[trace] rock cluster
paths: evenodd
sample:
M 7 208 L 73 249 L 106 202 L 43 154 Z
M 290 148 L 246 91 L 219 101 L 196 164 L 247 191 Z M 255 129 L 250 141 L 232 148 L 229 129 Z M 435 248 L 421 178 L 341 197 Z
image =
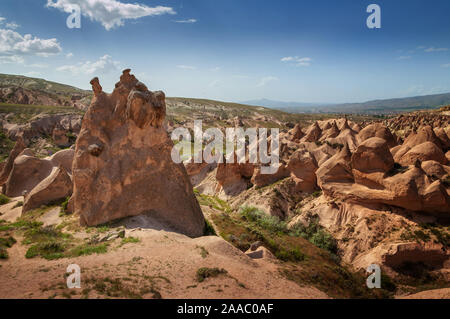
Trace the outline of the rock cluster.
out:
M 303 130 L 297 123 L 290 131 L 280 134 L 280 162 L 278 171 L 271 175 L 262 175 L 258 165 L 238 164 L 219 164 L 216 171 L 215 179 L 217 184 L 212 192 L 222 196 L 229 197 L 236 196 L 252 186 L 263 187 L 285 178 L 291 179 L 296 185 L 295 190 L 301 192 L 312 192 L 320 187 L 326 196 L 337 200 L 352 201 L 369 204 L 386 204 L 409 210 L 436 215 L 448 214 L 450 210 L 450 187 L 449 182 L 450 172 L 448 147 L 450 131 L 445 127 L 422 126 L 408 136 L 403 143 L 384 125 L 378 122 L 367 125 L 362 129 L 357 124 L 345 119 L 317 121 Z M 206 189 L 200 180 L 195 180 L 201 189 Z
M 25 146 L 20 138 L 11 153 L 8 160 L 13 162 L 10 169 L 8 163 L 1 174 L 8 177 L 1 184 L 3 193 L 10 197 L 24 196 L 23 213 L 28 211 L 50 203 L 63 200 L 72 194 L 71 168 L 74 154 L 74 150 L 70 149 L 62 150 L 49 157 L 42 159 L 34 156 L 32 151 L 27 148 L 16 155 L 17 151 Z

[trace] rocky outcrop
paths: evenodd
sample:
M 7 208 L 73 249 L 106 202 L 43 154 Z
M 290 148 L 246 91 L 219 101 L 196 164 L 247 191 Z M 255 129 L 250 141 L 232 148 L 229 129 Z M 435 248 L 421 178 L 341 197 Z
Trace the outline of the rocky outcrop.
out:
M 14 162 L 18 155 L 25 149 L 26 145 L 25 145 L 22 137 L 19 137 L 13 148 L 10 153 L 6 162 L 1 172 L 0 177 L 0 186 L 1 186 L 6 182 L 13 167 Z
M 302 130 L 300 124 L 296 124 L 293 129 L 292 128 L 289 132 L 289 139 L 292 141 L 298 141 L 305 135 Z
M 35 157 L 30 149 L 25 149 L 15 160 L 12 169 L 4 186 L 4 192 L 7 196 L 12 197 L 22 196 L 30 192 L 42 181 L 50 175 L 54 168 L 61 166 L 71 175 L 71 165 L 74 154 L 74 150 L 69 149 L 60 151 L 50 157 L 42 159 Z
M 27 140 L 44 136 L 53 136 L 55 128 L 60 131 L 64 131 L 64 135 L 70 132 L 76 134 L 80 131 L 83 116 L 79 114 L 40 114 L 32 118 L 29 123 L 23 124 L 10 123 L 4 119 L 1 124 L 8 137 L 15 140 L 20 136 Z M 56 131 L 57 136 L 63 133 Z
M 313 156 L 308 151 L 304 150 L 299 150 L 294 153 L 290 158 L 287 167 L 296 185 L 296 189 L 300 191 L 309 192 L 314 191 L 317 187 L 317 181 L 315 172 L 318 168 L 317 162 Z
M 368 139 L 373 137 L 377 137 L 385 140 L 386 141 L 389 148 L 395 147 L 397 144 L 396 140 L 389 129 L 384 125 L 381 123 L 375 123 L 369 125 L 365 127 L 360 131 L 358 135 L 358 139 L 362 142 L 363 142 Z
M 368 173 L 373 172 L 381 172 L 385 173 L 391 170 L 394 165 L 394 161 L 389 149 L 387 141 L 381 138 L 377 137 L 373 137 L 366 140 L 361 144 L 358 147 L 355 153 L 352 154 L 351 161 L 352 168 L 362 172 Z
M 96 225 L 128 216 L 147 214 L 158 220 L 168 224 L 180 232 L 193 237 L 203 235 L 205 222 L 184 166 L 173 162 L 171 156 L 173 144 L 162 125 L 166 112 L 164 92 L 151 92 L 131 74 L 129 70 L 125 70 L 111 95 L 104 93 L 97 77 L 91 81 L 94 97 L 84 118 L 81 130 L 76 143 L 73 170 L 74 189 L 73 198 L 75 213 L 80 215 L 81 225 Z
M 398 163 L 405 165 L 413 165 L 418 160 L 421 162 L 426 161 L 433 160 L 445 165 L 447 162 L 445 155 L 439 147 L 435 144 L 431 142 L 425 142 L 413 147 L 407 152 L 401 156 L 396 156 Z
M 54 168 L 49 175 L 24 196 L 24 202 L 22 212 L 23 213 L 49 203 L 58 201 L 64 199 L 72 194 L 73 185 L 68 173 L 62 165 Z

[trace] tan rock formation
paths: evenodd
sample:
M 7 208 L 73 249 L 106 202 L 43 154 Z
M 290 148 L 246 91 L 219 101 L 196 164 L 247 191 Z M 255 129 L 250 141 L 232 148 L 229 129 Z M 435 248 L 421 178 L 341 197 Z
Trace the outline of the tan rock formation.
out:
M 39 207 L 45 204 L 64 199 L 72 194 L 72 182 L 66 170 L 61 166 L 60 166 L 53 169 L 49 176 L 48 176 L 32 189 L 29 193 L 25 195 L 24 199 L 24 203 L 22 213 L 24 213 L 28 211 Z
M 0 176 L 0 186 L 4 184 L 6 182 L 13 167 L 14 162 L 17 157 L 24 150 L 26 146 L 25 145 L 22 137 L 19 137 L 9 155 L 5 165 L 2 170 Z
M 304 150 L 299 150 L 292 155 L 288 163 L 287 168 L 290 172 L 296 184 L 296 189 L 303 191 L 310 192 L 317 188 L 317 181 L 315 172 L 318 168 L 317 162 L 314 158 L 308 151 Z
M 94 97 L 84 119 L 76 144 L 73 166 L 74 194 L 74 212 L 80 215 L 80 222 L 84 225 L 97 225 L 119 218 L 147 213 L 164 223 L 169 224 L 180 232 L 193 237 L 202 235 L 205 223 L 201 210 L 193 192 L 189 178 L 183 165 L 174 163 L 171 158 L 172 142 L 162 126 L 166 110 L 164 93 L 150 91 L 132 75 L 129 69 L 124 71 L 112 94 L 104 94 L 97 78 L 91 81 L 94 92 Z
M 289 139 L 292 141 L 298 141 L 305 135 L 302 130 L 300 124 L 296 124 L 293 129 L 292 128 L 289 132 Z
M 362 142 L 363 142 L 368 139 L 373 137 L 377 137 L 385 140 L 390 148 L 395 147 L 397 144 L 396 140 L 389 129 L 384 125 L 381 123 L 375 123 L 369 125 L 365 127 L 360 131 L 358 135 L 358 139 Z
M 390 152 L 387 141 L 381 138 L 377 137 L 371 137 L 371 138 L 364 140 L 364 142 L 359 145 L 356 151 L 352 156 L 351 160 L 352 168 L 362 172 L 368 173 L 373 172 L 381 172 L 385 173 L 389 171 L 393 168 L 394 164 L 394 160 Z
M 15 160 L 10 174 L 4 186 L 5 195 L 12 197 L 21 196 L 28 193 L 42 181 L 49 176 L 54 168 L 61 166 L 71 175 L 71 165 L 74 154 L 74 150 L 68 149 L 57 152 L 53 156 L 43 159 L 38 158 L 33 156 L 31 150 L 25 149 Z
M 413 165 L 417 160 L 421 161 L 426 161 L 433 160 L 445 165 L 447 162 L 445 155 L 439 147 L 435 144 L 431 142 L 425 142 L 413 147 L 406 153 L 401 156 L 399 156 L 397 152 L 395 157 L 397 162 L 403 165 Z

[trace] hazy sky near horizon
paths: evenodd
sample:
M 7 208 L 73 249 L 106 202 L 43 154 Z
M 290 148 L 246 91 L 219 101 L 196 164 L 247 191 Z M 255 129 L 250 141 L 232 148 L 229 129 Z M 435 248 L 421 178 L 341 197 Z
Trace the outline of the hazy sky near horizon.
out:
M 152 90 L 162 90 L 169 96 L 201 97 L 229 101 L 241 101 L 264 98 L 285 101 L 332 103 L 349 102 L 450 92 L 450 0 L 338 0 L 317 0 L 313 1 L 291 0 L 25 0 L 2 0 L 0 4 L 0 73 L 23 74 L 90 89 L 89 80 L 97 75 L 105 91 L 111 91 L 118 80 L 122 69 L 131 68 L 133 73 Z M 81 29 L 70 29 L 65 25 L 69 13 L 63 11 L 72 3 L 81 4 Z M 381 6 L 381 29 L 367 29 L 367 5 L 375 3 Z

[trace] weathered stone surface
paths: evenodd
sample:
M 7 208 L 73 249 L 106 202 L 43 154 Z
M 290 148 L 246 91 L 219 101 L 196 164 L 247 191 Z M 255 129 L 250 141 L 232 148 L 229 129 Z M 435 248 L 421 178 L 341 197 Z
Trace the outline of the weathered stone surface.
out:
M 66 170 L 61 166 L 53 169 L 51 173 L 28 193 L 24 198 L 24 203 L 22 213 L 24 213 L 28 211 L 50 203 L 59 200 L 61 200 L 71 195 L 72 191 L 72 182 Z
M 56 127 L 53 129 L 52 136 L 53 140 L 56 145 L 60 147 L 66 147 L 70 145 L 69 140 L 69 139 L 66 134 L 66 131 L 60 127 Z
M 435 144 L 431 142 L 425 142 L 416 146 L 415 146 L 402 156 L 401 157 L 396 155 L 399 163 L 403 165 L 413 165 L 417 160 L 421 161 L 426 161 L 433 160 L 445 165 L 447 162 L 445 155 L 439 147 Z
M 205 223 L 201 210 L 193 192 L 189 178 L 183 165 L 174 163 L 171 158 L 172 143 L 162 125 L 165 115 L 165 96 L 163 92 L 151 92 L 131 74 L 129 70 L 125 70 L 111 95 L 104 93 L 97 78 L 91 81 L 94 93 L 94 97 L 84 119 L 76 145 L 73 167 L 74 192 L 73 197 L 75 213 L 80 215 L 80 224 L 85 225 L 96 225 L 128 216 L 134 216 L 146 213 L 170 225 L 182 233 L 193 237 L 202 235 Z M 92 144 L 102 148 L 101 152 Z
M 24 195 L 29 192 L 49 175 L 55 167 L 61 166 L 70 174 L 74 154 L 74 150 L 70 149 L 62 150 L 54 154 L 53 156 L 43 159 L 35 157 L 30 149 L 25 149 L 15 160 L 10 174 L 4 186 L 4 191 L 7 196 L 14 197 Z
M 359 132 L 358 137 L 361 143 L 368 139 L 373 137 L 377 137 L 385 140 L 390 148 L 394 147 L 397 145 L 395 137 L 393 136 L 391 132 L 386 126 L 381 123 L 375 123 L 367 126 Z
M 19 137 L 9 155 L 5 165 L 2 170 L 0 176 L 0 186 L 4 184 L 6 182 L 13 167 L 13 164 L 18 155 L 26 148 L 24 141 L 22 137 Z
M 389 150 L 387 141 L 381 138 L 377 137 L 373 137 L 366 140 L 358 146 L 357 150 L 351 157 L 352 168 L 360 171 L 368 173 L 378 171 L 387 172 L 393 168 L 394 164 L 394 160 Z
M 308 151 L 304 150 L 299 150 L 294 153 L 291 157 L 288 163 L 287 168 L 290 172 L 296 184 L 296 189 L 301 191 L 305 191 L 307 192 L 312 191 L 317 188 L 316 177 L 315 173 L 318 168 L 317 162 L 314 158 Z

